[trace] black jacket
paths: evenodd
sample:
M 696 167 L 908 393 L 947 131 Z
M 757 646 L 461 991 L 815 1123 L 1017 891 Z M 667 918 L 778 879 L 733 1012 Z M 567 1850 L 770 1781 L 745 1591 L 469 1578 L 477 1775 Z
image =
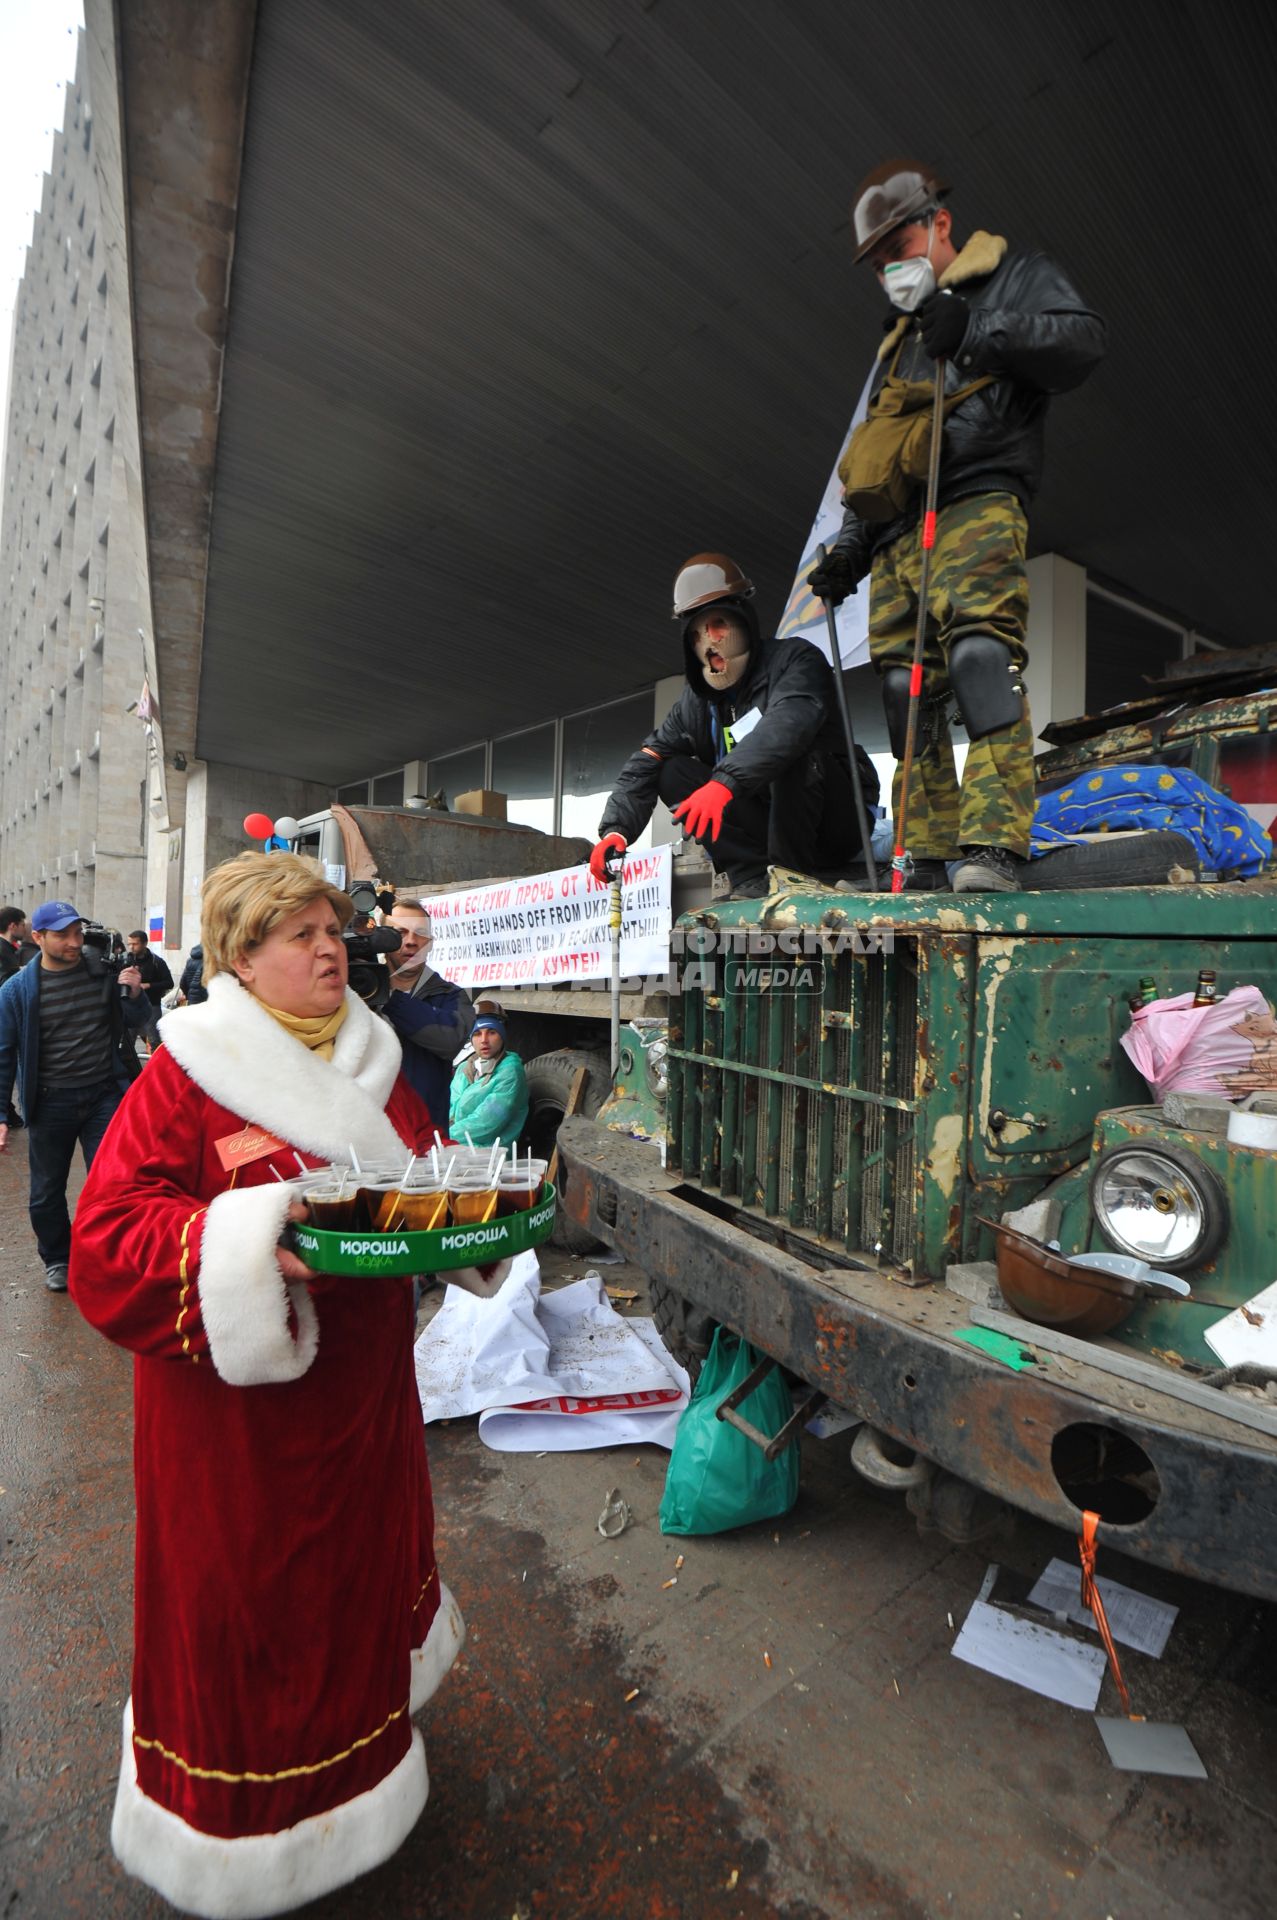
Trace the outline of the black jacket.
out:
M 946 369 L 946 392 L 953 393 L 985 374 L 997 375 L 994 383 L 971 395 L 949 415 L 944 430 L 939 477 L 938 507 L 975 493 L 1011 492 L 1026 508 L 1039 487 L 1043 469 L 1045 420 L 1050 395 L 1077 387 L 1104 356 L 1106 324 L 1083 300 L 1060 268 L 1044 254 L 1006 252 L 1004 241 L 976 232 L 944 276 L 944 283 L 969 303 L 971 314 L 965 337 Z M 874 553 L 916 524 L 922 507 L 922 489 L 910 511 L 890 523 L 866 523 L 848 509 L 833 550 L 846 556 L 849 574 L 857 581 L 867 573 Z M 906 335 L 896 371 L 902 379 L 931 381 L 935 372 L 915 326 L 904 316 L 879 356 L 870 396 L 877 394 L 895 356 L 896 331 Z
M 172 990 L 174 984 L 170 969 L 162 956 L 147 947 L 139 956 L 128 955 L 129 964 L 137 966 L 140 973 L 145 995 L 154 1009 L 161 1006 L 164 994 Z
M 7 1110 L 16 1077 L 28 1126 L 38 1121 L 39 1061 L 39 999 L 42 969 L 38 963 L 20 968 L 0 989 L 0 1112 Z M 105 1001 L 112 1048 L 113 1076 L 123 1092 L 141 1070 L 130 1035 L 145 1024 L 149 1007 L 145 993 L 120 995 L 111 991 Z M 92 978 L 104 978 L 109 974 L 105 961 L 88 950 L 83 954 L 83 965 Z
M 600 821 L 599 836 L 618 831 L 631 843 L 645 828 L 658 798 L 661 759 L 684 754 L 704 762 L 707 778 L 718 779 L 740 797 L 760 793 L 812 748 L 846 765 L 846 747 L 836 713 L 832 668 L 818 649 L 803 639 L 762 640 L 750 602 L 732 603 L 750 630 L 750 658 L 743 679 L 723 695 L 710 692 L 689 638 L 695 614 L 684 621 L 683 641 L 687 686 L 665 719 L 622 767 Z M 757 709 L 763 718 L 730 754 L 724 739 L 724 727 Z M 878 780 L 871 760 L 859 749 L 858 758 L 868 803 L 876 803 Z

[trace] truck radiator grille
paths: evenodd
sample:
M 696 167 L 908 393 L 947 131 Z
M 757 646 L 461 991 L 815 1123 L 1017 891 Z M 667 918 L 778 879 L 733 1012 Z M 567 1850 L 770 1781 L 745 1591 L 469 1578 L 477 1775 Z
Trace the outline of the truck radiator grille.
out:
M 670 1035 L 670 1165 L 702 1187 L 807 1237 L 863 1258 L 909 1268 L 918 1252 L 916 1141 L 919 943 L 896 935 L 892 952 L 843 953 L 790 963 L 777 986 L 776 969 L 732 952 L 714 963 L 712 988 L 685 991 Z

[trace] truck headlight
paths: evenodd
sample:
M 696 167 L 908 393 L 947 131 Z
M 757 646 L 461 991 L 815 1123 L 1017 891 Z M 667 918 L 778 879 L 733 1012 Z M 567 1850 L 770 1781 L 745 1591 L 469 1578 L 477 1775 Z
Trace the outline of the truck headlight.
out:
M 649 1089 L 658 1098 L 663 1099 L 667 1096 L 668 1082 L 668 1042 L 664 1039 L 657 1039 L 646 1050 L 646 1073 Z
M 1121 1145 L 1106 1150 L 1095 1166 L 1090 1188 L 1093 1211 L 1104 1236 L 1116 1250 L 1142 1258 L 1155 1268 L 1197 1267 L 1211 1258 L 1226 1240 L 1229 1222 L 1227 1199 L 1221 1182 L 1211 1168 L 1189 1151 L 1162 1144 L 1152 1147 Z

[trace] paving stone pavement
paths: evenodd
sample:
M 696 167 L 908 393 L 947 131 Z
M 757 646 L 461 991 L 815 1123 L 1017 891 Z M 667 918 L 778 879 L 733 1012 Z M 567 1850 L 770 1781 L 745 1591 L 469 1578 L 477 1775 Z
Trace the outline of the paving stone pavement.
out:
M 429 1432 L 443 1569 L 470 1623 L 467 1650 L 424 1720 L 433 1790 L 423 1819 L 396 1858 L 361 1882 L 306 1909 L 324 1920 L 413 1915 L 425 1920 L 764 1920 L 919 1920 L 952 1915 L 968 1920 L 1271 1920 L 1277 1874 L 1277 1619 L 1274 1610 L 1107 1556 L 1104 1569 L 1181 1606 L 1165 1660 L 1129 1659 L 1137 1705 L 1187 1724 L 1211 1773 L 1205 1784 L 1119 1774 L 1110 1768 L 1090 1719 L 970 1669 L 948 1651 L 991 1557 L 1024 1576 L 1072 1543 L 1029 1521 L 987 1551 L 965 1552 L 920 1535 L 901 1505 L 853 1476 L 844 1440 L 806 1444 L 799 1504 L 781 1521 L 710 1539 L 669 1540 L 656 1525 L 666 1457 L 654 1447 L 542 1457 L 490 1453 L 466 1420 Z M 115 1867 L 107 1835 L 131 1652 L 131 1363 L 80 1321 L 72 1302 L 46 1293 L 25 1216 L 25 1155 L 20 1138 L 0 1161 L 0 1646 L 4 1651 L 0 1772 L 0 1920 L 154 1920 L 169 1909 Z M 608 1486 L 620 1485 L 635 1519 L 620 1539 L 601 1540 L 594 1525 Z M 581 1272 L 586 1262 L 553 1259 L 547 1279 Z

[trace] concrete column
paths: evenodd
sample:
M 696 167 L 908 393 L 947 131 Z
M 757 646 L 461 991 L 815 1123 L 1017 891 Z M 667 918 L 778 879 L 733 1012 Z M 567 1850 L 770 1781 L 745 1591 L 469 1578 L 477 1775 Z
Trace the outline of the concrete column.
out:
M 1050 722 L 1074 718 L 1085 712 L 1086 658 L 1086 570 L 1059 555 L 1050 553 L 1037 556 L 1028 562 L 1030 601 L 1028 628 L 1029 665 L 1024 677 L 1036 732 Z

